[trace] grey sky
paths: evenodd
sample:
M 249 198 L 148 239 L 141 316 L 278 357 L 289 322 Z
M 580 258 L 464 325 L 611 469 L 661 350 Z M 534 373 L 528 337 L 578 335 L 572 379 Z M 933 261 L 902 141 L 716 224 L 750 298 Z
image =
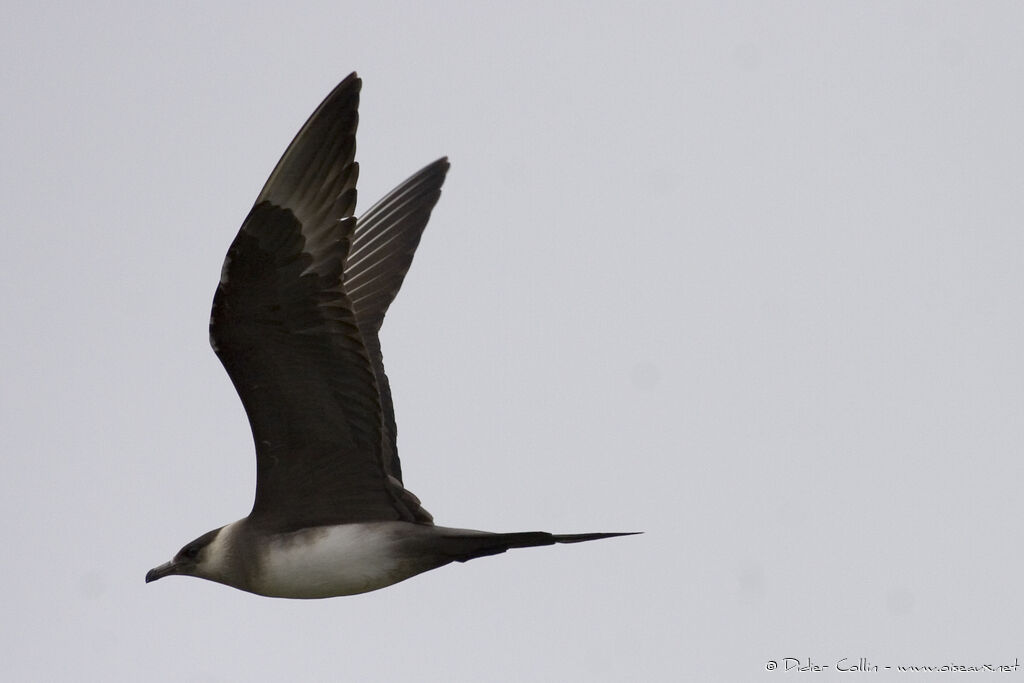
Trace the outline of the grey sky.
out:
M 0 30 L 3 248 L 0 287 L 4 317 L 0 411 L 5 470 L 0 485 L 2 678 L 12 680 L 281 680 L 295 672 L 305 680 L 542 681 L 768 680 L 767 660 L 869 658 L 873 664 L 1000 664 L 1023 658 L 1020 542 L 1024 385 L 1024 160 L 1024 6 L 1014 3 L 557 3 L 325 3 L 164 6 L 10 3 Z M 280 153 L 323 96 L 352 69 L 364 79 L 359 137 L 360 210 L 433 158 L 448 154 L 453 165 L 410 274 L 383 327 L 382 344 L 395 400 L 405 481 L 440 523 L 499 531 L 646 531 L 645 536 L 523 551 L 431 572 L 378 593 L 313 602 L 269 600 L 201 581 L 172 578 L 146 587 L 142 575 L 195 535 L 248 513 L 255 462 L 245 413 L 206 339 L 209 307 L 225 250 Z

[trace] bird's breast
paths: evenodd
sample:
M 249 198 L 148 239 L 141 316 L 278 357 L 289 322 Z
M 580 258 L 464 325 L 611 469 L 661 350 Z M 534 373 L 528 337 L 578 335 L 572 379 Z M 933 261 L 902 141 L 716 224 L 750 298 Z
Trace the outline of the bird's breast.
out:
M 422 571 L 402 555 L 402 522 L 375 522 L 316 527 L 291 533 L 267 536 L 262 543 L 259 571 L 253 583 L 253 591 L 267 596 L 293 598 L 321 598 L 362 593 L 388 586 Z

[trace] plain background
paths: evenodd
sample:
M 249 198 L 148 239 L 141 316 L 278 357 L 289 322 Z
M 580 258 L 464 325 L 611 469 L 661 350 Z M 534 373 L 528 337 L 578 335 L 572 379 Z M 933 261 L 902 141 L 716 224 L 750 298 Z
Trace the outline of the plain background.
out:
M 1024 260 L 1024 8 L 1018 3 L 886 2 L 687 3 L 7 3 L 0 27 L 3 227 L 0 530 L 3 539 L 0 677 L 6 680 L 729 681 L 794 677 L 765 665 L 789 656 L 832 666 L 842 657 L 883 665 L 1004 664 L 1024 655 L 1021 529 Z M 142 576 L 192 538 L 248 513 L 254 478 L 251 438 L 241 405 L 207 342 L 208 311 L 224 252 L 279 155 L 321 98 L 352 69 L 364 78 L 359 145 L 361 210 L 428 161 L 449 154 L 453 167 L 406 284 L 383 327 L 383 349 L 394 392 L 406 481 L 440 523 L 500 531 L 646 531 L 644 536 L 517 552 L 441 569 L 373 594 L 311 602 L 264 599 L 210 583 L 177 577 L 146 586 Z

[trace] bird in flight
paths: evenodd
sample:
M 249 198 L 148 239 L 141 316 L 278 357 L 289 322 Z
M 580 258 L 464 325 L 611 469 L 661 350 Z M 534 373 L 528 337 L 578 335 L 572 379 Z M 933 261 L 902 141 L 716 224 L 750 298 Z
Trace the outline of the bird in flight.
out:
M 386 312 L 398 292 L 440 191 L 450 164 L 442 157 L 407 179 L 358 218 L 354 217 L 358 165 L 354 160 L 361 81 L 354 72 L 338 84 L 304 124 L 275 167 L 227 252 L 214 298 L 209 328 L 211 344 L 234 384 L 249 419 L 256 450 L 257 480 L 253 508 L 247 517 L 206 533 L 186 545 L 169 561 L 147 572 L 146 583 L 171 575 L 195 576 L 268 597 L 322 598 L 374 591 L 455 561 L 462 562 L 515 548 L 580 542 L 630 534 L 620 533 L 551 534 L 544 532 L 496 533 L 438 526 L 403 483 L 390 385 L 384 371 L 378 334 Z

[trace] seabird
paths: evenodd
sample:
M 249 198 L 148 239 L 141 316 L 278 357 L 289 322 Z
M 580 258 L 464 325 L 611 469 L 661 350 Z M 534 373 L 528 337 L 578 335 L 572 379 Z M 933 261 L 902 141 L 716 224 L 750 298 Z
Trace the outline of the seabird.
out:
M 403 482 L 396 446 L 396 427 L 388 378 L 384 372 L 378 334 L 386 312 L 401 286 L 449 168 L 447 158 L 436 160 L 406 180 L 358 218 L 354 217 L 358 166 L 354 159 L 361 80 L 352 72 L 328 95 L 299 131 L 272 172 L 227 253 L 214 297 L 209 329 L 211 344 L 234 384 L 249 419 L 256 449 L 257 479 L 254 504 L 248 517 L 206 533 L 184 546 L 172 560 L 147 572 L 146 583 L 171 575 L 195 576 L 268 597 L 321 598 L 362 593 L 386 587 L 428 570 L 517 548 L 587 541 L 629 534 L 621 533 L 552 534 L 544 532 L 496 533 L 438 526 Z

